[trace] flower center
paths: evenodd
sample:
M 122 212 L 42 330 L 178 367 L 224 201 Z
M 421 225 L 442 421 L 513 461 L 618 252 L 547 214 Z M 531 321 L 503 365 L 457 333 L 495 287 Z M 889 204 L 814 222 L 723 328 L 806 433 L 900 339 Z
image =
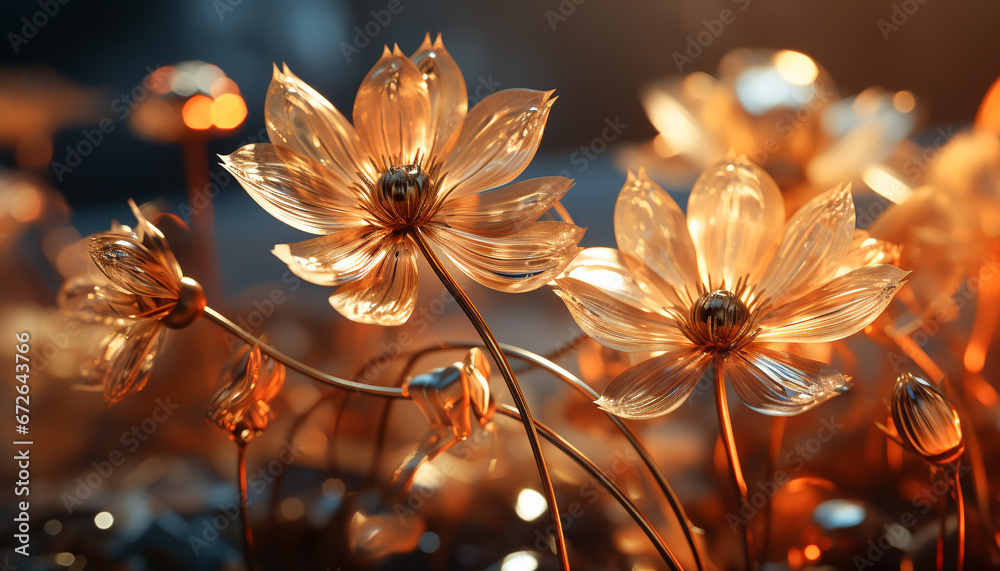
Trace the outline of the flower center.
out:
M 747 333 L 751 312 L 736 294 L 726 290 L 715 290 L 701 295 L 692 306 L 688 324 L 693 341 L 699 344 L 716 346 L 722 348 L 733 348 Z
M 420 214 L 426 210 L 428 200 L 433 194 L 433 182 L 429 174 L 416 164 L 398 166 L 392 166 L 380 176 L 375 186 L 377 200 L 387 214 L 394 222 L 404 224 L 416 222 Z

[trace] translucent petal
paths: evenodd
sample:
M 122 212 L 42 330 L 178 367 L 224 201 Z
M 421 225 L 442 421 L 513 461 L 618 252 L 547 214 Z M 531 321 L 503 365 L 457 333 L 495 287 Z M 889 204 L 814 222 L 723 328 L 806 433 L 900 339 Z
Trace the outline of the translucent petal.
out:
M 551 97 L 552 93 L 522 89 L 511 89 L 497 92 L 486 97 L 469 111 L 454 149 L 447 158 L 443 171 L 447 173 L 440 186 L 455 197 L 493 188 L 514 180 L 528 165 L 536 152 L 550 110 L 555 98 Z
M 899 259 L 900 251 L 898 246 L 889 242 L 871 237 L 866 230 L 856 229 L 849 249 L 837 271 L 836 277 L 862 267 L 875 264 L 886 264 L 895 265 Z
M 126 299 L 130 299 L 136 297 L 104 283 L 98 283 L 93 276 L 84 274 L 72 278 L 63 283 L 57 295 L 57 305 L 64 312 L 76 318 L 91 322 L 111 324 L 121 323 L 121 314 L 116 311 L 108 301 L 108 297 L 112 297 L 117 294 Z
M 789 416 L 804 412 L 849 389 L 851 382 L 830 365 L 786 353 L 758 348 L 728 354 L 724 361 L 724 372 L 743 402 L 751 409 L 764 414 L 778 416 Z
M 314 234 L 325 234 L 364 224 L 363 212 L 359 209 L 362 203 L 357 191 L 343 186 L 326 176 L 324 170 L 314 161 L 287 148 L 266 144 L 245 145 L 232 154 L 220 157 L 224 168 L 234 175 L 251 197 L 272 216 L 297 229 Z
M 272 253 L 286 264 L 293 273 L 309 282 L 326 286 L 338 286 L 356 280 L 372 271 L 384 258 L 389 245 L 386 241 L 389 231 L 368 226 L 329 234 L 301 242 L 275 245 Z
M 245 345 L 236 352 L 224 368 L 221 377 L 222 385 L 210 402 L 207 413 L 208 419 L 227 431 L 232 432 L 235 438 L 243 442 L 248 441 L 265 429 L 270 419 L 270 403 L 277 395 L 284 381 L 285 375 L 284 365 L 261 353 L 258 346 Z
M 501 238 L 484 237 L 455 229 L 432 226 L 425 227 L 430 237 L 466 275 L 486 287 L 510 293 L 531 291 L 545 285 L 558 275 L 581 249 L 576 246 L 582 237 L 584 230 L 569 223 L 550 221 L 536 222 L 520 233 Z
M 354 128 L 344 116 L 322 96 L 285 67 L 283 74 L 275 65 L 265 101 L 265 122 L 269 138 L 273 144 L 287 147 L 299 154 L 325 167 L 324 176 L 332 177 L 334 186 L 347 186 L 357 177 L 356 173 L 370 168 L 359 153 L 360 140 Z
M 139 391 L 143 388 L 150 377 L 156 356 L 162 347 L 164 328 L 160 321 L 138 321 L 110 334 L 102 341 L 101 354 L 88 366 L 82 372 L 84 377 L 103 384 L 105 401 L 110 406 L 116 404 L 129 395 Z
M 712 361 L 711 355 L 693 346 L 671 350 L 659 356 L 648 359 L 627 369 L 612 380 L 596 403 L 601 408 L 615 415 L 626 418 L 650 418 L 665 415 L 679 407 L 686 399 L 703 376 Z
M 770 310 L 762 317 L 762 331 L 756 340 L 763 341 L 803 343 L 825 342 L 840 339 L 858 332 L 868 325 L 883 311 L 902 284 L 907 272 L 890 265 L 872 265 L 855 270 L 837 278 L 799 298 Z
M 711 133 L 700 115 L 702 106 L 717 80 L 706 74 L 697 72 L 682 79 L 676 79 L 662 82 L 643 90 L 640 94 L 642 104 L 651 122 L 658 131 L 664 142 L 671 151 L 683 154 L 699 166 L 704 166 L 712 163 L 725 153 L 718 138 Z
M 899 440 L 908 448 L 930 460 L 938 460 L 961 452 L 964 442 L 958 414 L 947 398 L 939 388 L 926 380 L 915 377 L 911 374 L 903 374 L 897 380 L 893 390 L 891 405 L 891 414 L 894 427 L 898 432 Z
M 533 223 L 564 195 L 573 183 L 571 179 L 560 177 L 545 177 L 523 181 L 498 189 L 466 196 L 446 202 L 440 210 L 436 218 L 457 229 L 487 237 L 502 237 L 517 233 L 527 228 Z
M 656 351 L 670 349 L 689 342 L 683 335 L 672 317 L 663 312 L 664 303 L 661 297 L 648 293 L 629 271 L 617 251 L 609 248 L 588 248 L 579 254 L 556 281 L 555 291 L 564 301 L 577 323 L 589 336 L 607 347 L 629 352 Z
M 706 169 L 695 183 L 688 201 L 687 210 L 688 228 L 697 253 L 702 282 L 718 288 L 723 280 L 730 287 L 741 277 L 751 274 L 765 262 L 772 247 L 779 241 L 785 220 L 783 200 L 777 186 L 768 174 L 744 157 L 725 159 Z
M 147 297 L 176 301 L 180 290 L 180 279 L 144 246 L 133 237 L 108 232 L 94 235 L 89 240 L 90 256 L 102 273 L 115 285 L 129 293 Z
M 672 295 L 674 289 L 681 289 L 688 285 L 693 286 L 698 280 L 697 258 L 684 215 L 672 198 L 640 169 L 636 177 L 630 172 L 617 200 L 614 213 L 614 224 L 616 239 L 625 261 L 634 274 L 647 283 L 652 284 L 665 293 Z
M 849 185 L 842 185 L 811 200 L 796 212 L 788 222 L 780 245 L 757 287 L 757 291 L 777 304 L 793 298 L 819 284 L 826 282 L 834 276 L 851 245 L 855 226 L 855 210 Z
M 432 141 L 428 154 L 437 157 L 445 157 L 457 141 L 468 107 L 468 101 L 465 81 L 457 64 L 445 48 L 440 33 L 432 44 L 428 33 L 422 44 L 411 58 L 426 80 L 431 108 L 431 120 L 430 125 Z
M 418 288 L 418 275 L 414 248 L 407 239 L 388 246 L 386 254 L 375 269 L 362 278 L 341 287 L 329 299 L 332 306 L 344 316 L 356 322 L 389 326 L 401 325 L 407 321 L 415 306 Z
M 170 246 L 162 232 L 154 225 L 146 219 L 139 208 L 131 198 L 128 202 L 137 222 L 135 229 L 136 236 L 151 253 L 160 260 L 161 264 L 179 280 L 183 277 L 181 268 L 174 255 Z
M 414 162 L 418 150 L 427 155 L 432 140 L 431 123 L 431 105 L 428 92 L 428 85 L 414 63 L 396 47 L 391 53 L 386 46 L 382 56 L 363 81 L 357 94 L 353 114 L 355 127 L 370 157 L 378 161 L 392 162 L 401 161 L 405 164 Z

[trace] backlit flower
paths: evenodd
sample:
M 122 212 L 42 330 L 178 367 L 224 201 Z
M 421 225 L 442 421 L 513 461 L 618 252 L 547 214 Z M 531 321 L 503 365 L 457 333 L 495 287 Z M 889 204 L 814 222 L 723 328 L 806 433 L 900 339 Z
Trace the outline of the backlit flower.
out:
M 404 324 L 414 309 L 418 280 L 413 232 L 418 233 L 444 251 L 461 270 L 477 282 L 500 291 L 519 292 L 536 289 L 553 279 L 576 253 L 583 230 L 569 223 L 536 220 L 568 190 L 572 181 L 561 176 L 533 179 L 490 191 L 515 179 L 525 169 L 536 151 L 553 99 L 551 92 L 512 89 L 493 93 L 468 112 L 466 86 L 458 67 L 439 38 L 432 44 L 429 35 L 411 59 L 397 48 L 386 51 L 362 83 L 355 100 L 352 125 L 336 108 L 287 69 L 275 71 L 267 96 L 265 121 L 272 144 L 247 145 L 223 159 L 223 164 L 266 211 L 292 227 L 321 236 L 299 243 L 277 245 L 273 251 L 297 275 L 316 284 L 340 287 L 330 298 L 330 304 L 346 317 L 359 322 L 393 325 Z
M 110 231 L 97 234 L 86 239 L 90 255 L 99 271 L 71 278 L 60 288 L 57 303 L 63 311 L 81 320 L 114 327 L 102 340 L 98 355 L 83 366 L 82 375 L 87 385 L 103 387 L 105 400 L 110 405 L 116 404 L 129 395 L 142 389 L 148 380 L 157 354 L 163 345 L 165 327 L 183 328 L 200 315 L 205 305 L 205 297 L 200 284 L 184 276 L 165 237 L 156 226 L 145 218 L 134 203 L 129 201 L 137 222 L 134 229 L 115 223 Z
M 903 447 L 919 455 L 929 462 L 937 464 L 946 464 L 959 458 L 964 450 L 964 440 L 958 414 L 941 390 L 932 383 L 908 373 L 904 373 L 898 377 L 892 392 L 890 407 L 890 418 L 887 426 L 878 425 L 887 435 Z
M 238 442 L 246 443 L 267 428 L 271 415 L 270 404 L 280 391 L 285 377 L 285 367 L 266 354 L 262 354 L 258 346 L 243 345 L 233 356 L 224 368 L 221 376 L 222 386 L 214 396 L 208 408 L 207 416 L 209 420 L 230 433 L 230 437 Z
M 847 389 L 850 381 L 829 365 L 765 347 L 764 343 L 816 343 L 837 340 L 862 330 L 885 308 L 906 273 L 891 265 L 866 265 L 836 276 L 845 260 L 863 258 L 854 239 L 855 215 L 850 188 L 842 185 L 809 201 L 786 224 L 782 199 L 772 178 L 745 158 L 724 160 L 707 169 L 695 184 L 688 201 L 686 218 L 673 199 L 640 171 L 638 176 L 630 175 L 617 200 L 614 225 L 619 249 L 593 248 L 585 250 L 556 281 L 558 292 L 583 330 L 607 347 L 630 352 L 662 352 L 620 373 L 606 389 L 597 404 L 616 415 L 637 418 L 659 416 L 674 410 L 686 399 L 713 361 L 718 361 L 742 400 L 752 409 L 771 415 L 796 415 Z

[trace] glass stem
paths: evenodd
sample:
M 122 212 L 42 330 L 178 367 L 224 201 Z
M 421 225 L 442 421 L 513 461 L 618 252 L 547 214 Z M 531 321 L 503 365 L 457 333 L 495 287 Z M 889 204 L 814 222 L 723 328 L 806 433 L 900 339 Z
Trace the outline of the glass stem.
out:
M 237 475 L 239 491 L 239 510 L 243 531 L 243 547 L 246 564 L 248 571 L 257 571 L 258 568 L 254 554 L 253 545 L 253 535 L 248 510 L 248 490 L 246 456 L 246 442 L 238 442 L 238 471 Z
M 258 346 L 262 352 L 269 355 L 286 366 L 318 381 L 333 387 L 353 391 L 360 394 L 390 398 L 405 398 L 400 387 L 389 387 L 367 384 L 339 378 L 322 372 L 288 356 L 274 347 L 262 342 L 256 337 L 246 331 L 210 307 L 205 307 L 204 314 L 208 319 L 250 344 Z
M 679 571 L 682 567 L 657 531 L 645 516 L 619 486 L 608 475 L 595 464 L 588 457 L 546 425 L 536 420 L 535 424 L 541 436 L 557 447 L 602 484 L 604 488 L 610 492 L 644 532 L 672 571 Z M 520 416 L 516 410 L 508 405 L 502 405 L 497 409 L 497 413 L 519 420 Z
M 953 476 L 953 480 L 955 495 L 957 523 L 957 543 L 956 566 L 956 571 L 963 571 L 964 567 L 965 551 L 965 513 L 963 493 L 960 478 L 960 463 L 956 462 L 954 466 Z
M 717 358 L 713 365 L 715 373 L 715 391 L 717 411 L 721 434 L 732 477 L 738 496 L 737 514 L 741 513 L 741 508 L 747 504 L 747 486 L 743 474 L 738 454 L 728 408 L 726 393 L 725 377 L 722 366 L 721 359 Z M 753 543 L 752 533 L 748 521 L 741 520 L 743 545 L 746 562 L 746 569 L 751 570 L 755 568 L 755 560 L 752 549 Z
M 525 398 L 510 364 L 496 339 L 483 318 L 468 296 L 447 270 L 418 230 L 411 233 L 413 240 L 442 283 L 462 309 L 480 336 L 484 344 L 496 363 L 512 396 L 528 439 L 540 477 L 554 531 L 556 546 L 556 554 L 564 571 L 570 569 L 562 522 L 559 513 L 555 492 L 545 460 L 541 450 L 540 442 L 533 418 Z

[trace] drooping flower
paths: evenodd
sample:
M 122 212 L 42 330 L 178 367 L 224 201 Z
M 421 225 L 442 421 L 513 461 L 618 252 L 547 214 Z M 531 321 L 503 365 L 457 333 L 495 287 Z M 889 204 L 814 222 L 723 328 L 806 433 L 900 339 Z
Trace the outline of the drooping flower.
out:
M 162 347 L 164 327 L 181 328 L 187 326 L 203 312 L 206 302 L 202 287 L 191 278 L 185 277 L 165 237 L 155 224 L 146 219 L 131 199 L 129 204 L 138 221 L 134 229 L 115 223 L 110 231 L 94 235 L 87 239 L 90 256 L 99 271 L 71 278 L 60 289 L 57 302 L 63 311 L 83 321 L 108 325 L 115 328 L 101 340 L 98 356 L 84 365 L 82 373 L 87 384 L 103 387 L 105 400 L 110 405 L 116 404 L 129 395 L 142 389 L 148 380 L 157 354 Z
M 959 458 L 964 451 L 964 439 L 958 414 L 939 387 L 910 373 L 903 373 L 897 379 L 892 392 L 889 421 L 886 426 L 878 425 L 889 437 L 905 448 L 934 464 L 947 464 Z
M 834 341 L 858 332 L 878 316 L 900 286 L 906 273 L 892 265 L 865 265 L 837 277 L 843 262 L 864 255 L 852 254 L 856 219 L 849 186 L 837 187 L 809 201 L 786 224 L 781 196 L 772 178 L 746 158 L 723 160 L 706 170 L 696 182 L 688 201 L 687 218 L 669 195 L 640 171 L 637 177 L 630 173 L 616 204 L 614 226 L 619 249 L 591 248 L 580 254 L 556 281 L 556 290 L 584 331 L 602 344 L 621 351 L 663 353 L 635 365 L 614 378 L 597 403 L 618 416 L 641 418 L 663 415 L 679 407 L 714 361 L 721 366 L 740 397 L 750 408 L 771 415 L 793 415 L 809 409 L 848 388 L 850 381 L 829 365 L 765 347 L 765 343 L 812 343 Z
M 238 442 L 245 444 L 265 430 L 271 418 L 271 409 L 270 404 L 280 391 L 285 378 L 285 366 L 267 355 L 262 353 L 258 345 L 243 345 L 235 352 L 221 373 L 222 386 L 213 397 L 207 412 L 208 419 L 230 434 L 230 438 Z
M 392 325 L 404 324 L 414 309 L 418 281 L 414 232 L 436 245 L 466 274 L 483 285 L 505 292 L 531 291 L 551 281 L 575 255 L 583 230 L 569 223 L 537 220 L 570 188 L 571 180 L 560 177 L 534 178 L 492 191 L 521 175 L 535 153 L 554 99 L 551 92 L 512 89 L 494 92 L 469 111 L 465 81 L 439 37 L 432 44 L 429 35 L 411 59 L 397 48 L 386 50 L 360 86 L 354 105 L 353 126 L 335 107 L 287 69 L 275 71 L 267 94 L 265 118 L 271 144 L 250 144 L 223 158 L 223 164 L 266 211 L 294 228 L 321 236 L 303 242 L 277 245 L 273 251 L 297 275 L 316 284 L 340 287 L 330 298 L 331 305 L 344 316 L 359 322 Z

